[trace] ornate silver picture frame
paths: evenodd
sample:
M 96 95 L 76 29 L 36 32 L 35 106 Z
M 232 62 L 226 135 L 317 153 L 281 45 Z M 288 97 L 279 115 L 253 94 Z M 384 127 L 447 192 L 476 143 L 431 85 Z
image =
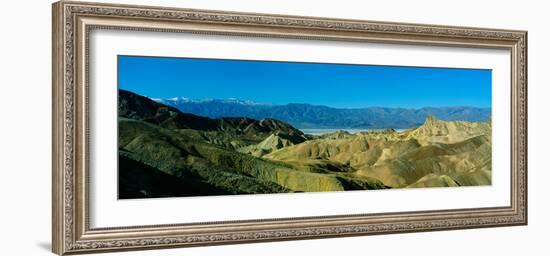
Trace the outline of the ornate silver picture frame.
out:
M 475 28 L 306 17 L 138 6 L 62 1 L 53 5 L 53 164 L 52 194 L 53 198 L 53 251 L 59 255 L 81 253 L 227 244 L 381 234 L 522 225 L 527 225 L 527 31 Z M 94 59 L 90 55 L 90 33 L 100 30 L 156 32 L 159 38 L 166 33 L 187 33 L 201 35 L 238 36 L 242 38 L 271 38 L 310 41 L 369 43 L 410 46 L 453 47 L 460 49 L 496 49 L 509 51 L 509 99 L 504 99 L 510 106 L 509 140 L 510 170 L 501 170 L 509 176 L 509 205 L 496 205 L 485 207 L 348 214 L 262 218 L 258 219 L 196 222 L 181 221 L 167 224 L 159 219 L 159 224 L 103 227 L 93 227 L 93 197 L 90 193 L 90 147 L 93 143 L 89 103 L 96 94 L 91 94 L 89 68 Z

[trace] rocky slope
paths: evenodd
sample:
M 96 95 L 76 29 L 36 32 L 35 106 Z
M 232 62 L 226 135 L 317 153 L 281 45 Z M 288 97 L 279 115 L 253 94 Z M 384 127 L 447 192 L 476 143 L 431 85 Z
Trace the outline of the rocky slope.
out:
M 264 156 L 266 159 L 291 163 L 296 166 L 318 165 L 319 162 L 336 163 L 348 167 L 347 171 L 350 176 L 374 178 L 383 182 L 387 186 L 392 187 L 453 186 L 491 185 L 491 122 L 482 123 L 453 121 L 449 122 L 438 120 L 430 115 L 422 126 L 400 133 L 389 131 L 349 134 L 341 132 L 327 135 L 276 151 Z

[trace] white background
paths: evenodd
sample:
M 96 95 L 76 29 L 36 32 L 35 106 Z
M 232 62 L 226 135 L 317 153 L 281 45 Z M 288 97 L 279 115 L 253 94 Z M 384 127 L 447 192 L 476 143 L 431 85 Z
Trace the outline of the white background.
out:
M 90 174 L 90 224 L 92 228 L 99 227 L 134 226 L 178 223 L 257 219 L 390 212 L 510 206 L 510 50 L 475 49 L 345 42 L 302 40 L 183 34 L 165 34 L 161 37 L 155 32 L 100 30 L 91 33 L 90 48 L 90 139 L 91 143 L 90 158 L 91 167 Z M 133 55 L 286 61 L 294 61 L 412 66 L 492 69 L 492 89 L 493 159 L 499 159 L 493 162 L 492 185 L 472 187 L 393 190 L 285 194 L 168 198 L 137 200 L 117 200 L 117 84 L 117 58 L 118 54 Z
M 349 1 L 345 0 L 331 1 L 268 0 L 258 1 L 216 1 L 212 0 L 190 1 L 119 1 L 117 2 L 165 5 L 175 5 L 197 8 L 365 19 L 390 21 L 523 29 L 529 30 L 529 226 L 361 237 L 223 246 L 123 253 L 113 255 L 300 255 L 370 254 L 445 255 L 515 254 L 546 255 L 550 212 L 548 204 L 550 172 L 546 160 L 548 152 L 546 145 L 550 142 L 547 136 L 550 124 L 547 113 L 550 108 L 550 81 L 547 61 L 550 56 L 550 36 L 545 25 L 550 22 L 544 1 L 423 1 Z M 0 62 L 2 72 L 0 76 L 0 123 L 0 166 L 3 175 L 0 181 L 0 193 L 2 200 L 2 209 L 0 213 L 0 235 L 3 241 L 0 250 L 1 255 L 49 255 L 50 238 L 51 144 L 50 128 L 51 114 L 50 1 L 11 1 L 4 4 L 0 22 L 2 38 L 0 42 Z

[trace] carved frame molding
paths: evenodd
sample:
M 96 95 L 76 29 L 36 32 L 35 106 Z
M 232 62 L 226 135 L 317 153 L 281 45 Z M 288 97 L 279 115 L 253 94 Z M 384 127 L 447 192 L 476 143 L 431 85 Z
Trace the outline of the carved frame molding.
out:
M 53 204 L 53 251 L 59 254 L 121 250 L 205 245 L 377 234 L 488 227 L 527 224 L 527 32 L 519 31 L 381 22 L 243 13 L 137 6 L 116 5 L 61 1 L 53 5 Z M 466 47 L 510 49 L 512 54 L 512 163 L 511 206 L 490 208 L 334 216 L 322 216 L 285 219 L 239 221 L 219 223 L 179 224 L 145 227 L 126 227 L 107 229 L 90 229 L 88 222 L 87 187 L 87 99 L 88 35 L 92 29 L 115 29 L 169 32 L 178 32 L 309 39 L 314 40 L 337 40 Z

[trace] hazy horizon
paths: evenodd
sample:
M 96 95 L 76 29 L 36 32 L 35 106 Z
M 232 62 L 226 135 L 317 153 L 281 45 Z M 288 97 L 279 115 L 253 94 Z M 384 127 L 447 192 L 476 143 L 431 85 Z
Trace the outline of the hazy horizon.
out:
M 397 107 L 377 106 L 378 105 L 359 107 L 337 107 L 325 105 L 318 105 L 300 102 L 293 102 L 281 104 L 274 104 L 270 102 L 259 102 L 255 100 L 251 99 L 228 98 L 224 99 L 218 98 L 205 98 L 201 99 L 191 98 L 183 96 L 177 96 L 165 98 L 159 98 L 151 97 L 147 95 L 140 95 L 156 101 L 159 100 L 173 100 L 176 98 L 184 98 L 191 101 L 193 103 L 201 103 L 213 101 L 230 102 L 228 101 L 234 100 L 240 102 L 248 102 L 256 104 L 260 106 L 274 106 L 297 105 L 304 104 L 308 105 L 325 107 L 341 109 L 351 109 L 374 108 L 382 108 L 405 109 L 409 109 L 416 110 L 426 108 L 472 108 L 491 109 L 491 106 L 483 107 L 474 106 L 468 105 L 454 105 L 432 106 L 425 106 L 414 108 L 403 107 L 395 106 Z

